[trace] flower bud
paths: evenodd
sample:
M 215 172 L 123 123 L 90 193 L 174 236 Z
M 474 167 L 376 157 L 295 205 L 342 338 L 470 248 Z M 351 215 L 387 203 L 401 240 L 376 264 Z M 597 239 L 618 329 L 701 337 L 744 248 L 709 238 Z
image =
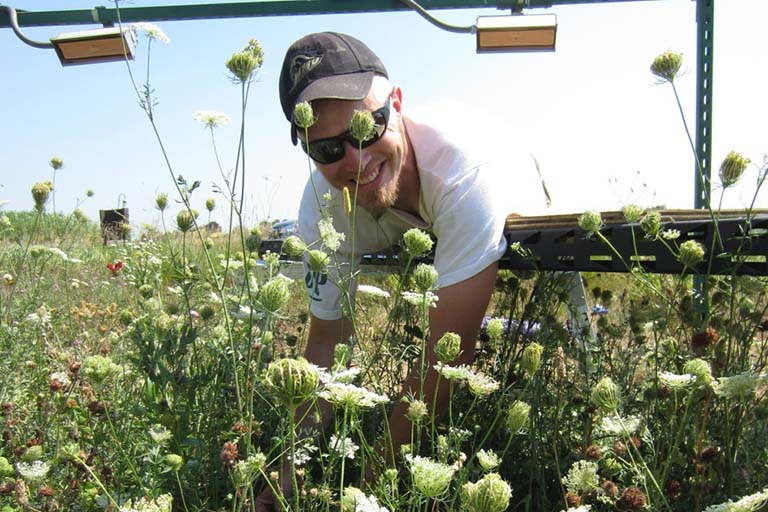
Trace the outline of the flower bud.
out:
M 353 138 L 361 144 L 366 141 L 371 139 L 374 134 L 374 129 L 375 123 L 371 112 L 366 110 L 354 110 L 350 126 L 350 132 Z
M 215 200 L 214 198 L 208 198 L 205 203 L 205 206 L 208 212 L 209 212 L 213 211 L 216 205 Z
M 264 310 L 270 313 L 275 313 L 285 305 L 290 298 L 290 294 L 287 281 L 283 278 L 279 277 L 269 281 L 263 285 L 259 293 L 259 299 Z
M 35 204 L 35 208 L 38 212 L 42 212 L 44 208 L 45 204 L 49 199 L 52 188 L 52 184 L 49 182 L 39 182 L 34 184 L 31 190 L 32 196 Z
M 673 82 L 677 75 L 682 64 L 683 57 L 681 53 L 671 51 L 667 51 L 656 57 L 653 62 L 650 68 L 651 72 L 662 80 Z
M 234 53 L 226 63 L 226 66 L 233 75 L 233 80 L 237 83 L 246 83 L 251 80 L 255 72 L 263 63 L 263 52 L 258 41 L 252 38 L 244 50 Z
M 313 125 L 316 121 L 311 104 L 305 101 L 296 104 L 294 108 L 293 119 L 295 125 L 300 128 L 306 129 Z
M 489 320 L 486 327 L 486 333 L 491 340 L 500 340 L 504 333 L 505 329 L 504 323 L 501 318 L 494 317 Z
M 482 449 L 476 453 L 476 455 L 478 462 L 483 470 L 487 472 L 492 471 L 498 467 L 501 462 L 501 458 L 492 450 L 487 451 Z
M 445 332 L 436 343 L 434 349 L 436 355 L 439 362 L 443 363 L 447 363 L 456 359 L 459 355 L 461 351 L 461 339 L 458 334 L 451 332 Z
M 424 496 L 429 499 L 438 498 L 448 491 L 455 469 L 451 466 L 419 456 L 416 456 L 411 459 L 410 470 L 414 487 Z
M 176 221 L 177 228 L 181 231 L 185 233 L 189 231 L 194 225 L 194 221 L 198 216 L 198 212 L 194 210 L 190 210 L 184 209 L 177 214 Z
M 319 386 L 320 376 L 316 368 L 304 358 L 293 359 L 289 358 L 283 358 L 270 364 L 267 369 L 266 376 L 266 383 L 277 397 L 285 406 L 295 408 L 309 399 Z
M 309 263 L 310 269 L 315 272 L 325 273 L 327 269 L 330 259 L 329 255 L 324 252 L 320 250 L 308 250 Z
M 157 196 L 155 200 L 157 209 L 161 211 L 163 211 L 167 208 L 168 204 L 168 197 L 167 193 L 162 193 Z
M 588 210 L 581 215 L 578 220 L 578 224 L 580 228 L 589 233 L 599 232 L 603 224 L 602 219 L 600 213 L 592 210 Z
M 662 227 L 661 220 L 661 216 L 659 212 L 654 210 L 647 213 L 640 221 L 640 226 L 645 235 L 646 238 L 651 239 L 655 239 L 659 236 Z
M 510 407 L 507 413 L 507 426 L 509 429 L 511 434 L 514 435 L 521 431 L 527 424 L 528 422 L 530 411 L 530 406 L 527 402 L 516 400 Z
M 619 391 L 617 386 L 610 377 L 603 377 L 594 387 L 591 394 L 592 402 L 604 412 L 615 412 L 618 408 L 620 401 Z
M 531 376 L 538 370 L 541 365 L 541 358 L 543 351 L 543 346 L 538 343 L 534 342 L 524 348 L 520 364 L 521 368 Z
M 680 245 L 678 259 L 686 267 L 694 267 L 704 259 L 705 251 L 703 246 L 698 241 L 692 240 L 687 240 Z
M 470 512 L 504 512 L 508 508 L 512 493 L 510 485 L 506 482 L 496 473 L 489 473 L 476 483 L 467 482 L 462 487 L 462 493 L 463 510 Z
M 736 183 L 745 170 L 750 160 L 746 158 L 734 151 L 730 151 L 721 164 L 719 171 L 719 176 L 724 188 L 728 187 Z
M 176 454 L 168 454 L 165 458 L 165 463 L 167 467 L 176 472 L 180 471 L 183 466 L 183 459 L 180 455 Z
M 347 364 L 351 361 L 353 353 L 351 348 L 348 344 L 344 343 L 339 343 L 334 346 L 334 367 L 345 368 Z
M 428 415 L 428 411 L 426 403 L 420 400 L 414 400 L 410 402 L 406 415 L 409 420 L 413 423 L 420 423 L 423 418 Z
M 696 379 L 696 384 L 698 385 L 707 386 L 713 382 L 713 378 L 711 368 L 708 362 L 700 358 L 696 358 L 686 362 L 683 368 L 683 373 L 693 375 Z
M 427 233 L 417 228 L 412 228 L 404 233 L 403 240 L 406 252 L 412 257 L 416 258 L 426 255 L 432 248 L 433 242 Z
M 421 263 L 417 265 L 413 273 L 414 282 L 418 291 L 423 292 L 431 291 L 435 289 L 437 283 L 438 275 L 437 271 L 433 265 Z
M 262 240 L 258 227 L 254 227 L 250 232 L 248 236 L 245 241 L 245 247 L 250 253 L 257 252 L 261 246 Z
M 622 212 L 625 219 L 628 223 L 635 223 L 639 222 L 642 217 L 644 212 L 643 208 L 637 205 L 633 204 L 628 204 L 623 208 Z
M 59 157 L 54 157 L 50 159 L 49 164 L 54 170 L 57 170 L 63 167 L 63 160 Z
M 290 257 L 295 259 L 299 259 L 307 248 L 303 241 L 299 237 L 295 235 L 291 235 L 284 240 L 282 246 L 282 252 L 286 254 Z

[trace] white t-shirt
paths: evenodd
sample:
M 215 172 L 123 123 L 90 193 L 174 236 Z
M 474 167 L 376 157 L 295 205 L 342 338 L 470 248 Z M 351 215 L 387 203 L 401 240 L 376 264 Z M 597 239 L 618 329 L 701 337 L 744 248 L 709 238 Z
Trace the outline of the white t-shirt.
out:
M 503 232 L 507 215 L 516 211 L 515 195 L 536 193 L 536 190 L 521 190 L 520 182 L 531 184 L 536 172 L 532 158 L 527 154 L 513 154 L 511 148 L 499 147 L 498 138 L 495 143 L 478 136 L 483 128 L 469 123 L 461 123 L 449 133 L 442 124 L 429 123 L 404 115 L 405 126 L 413 147 L 420 178 L 419 218 L 391 207 L 377 218 L 359 206 L 356 210 L 354 243 L 356 255 L 352 256 L 351 218 L 345 215 L 342 192 L 333 188 L 316 168 L 305 188 L 299 212 L 299 236 L 308 244 L 321 239 L 318 224 L 324 212 L 332 218 L 335 229 L 346 237 L 332 254 L 328 276 L 312 272 L 305 261 L 305 280 L 311 300 L 311 312 L 320 319 L 333 320 L 342 317 L 342 293 L 336 284 L 350 275 L 361 255 L 385 250 L 400 242 L 404 232 L 415 226 L 432 234 L 437 240 L 434 263 L 438 273 L 438 287 L 444 287 L 458 283 L 475 275 L 500 258 L 507 248 Z M 356 284 L 351 280 L 348 284 L 352 300 Z M 500 150 L 503 154 L 501 159 L 491 157 Z M 317 241 L 311 248 L 321 248 Z

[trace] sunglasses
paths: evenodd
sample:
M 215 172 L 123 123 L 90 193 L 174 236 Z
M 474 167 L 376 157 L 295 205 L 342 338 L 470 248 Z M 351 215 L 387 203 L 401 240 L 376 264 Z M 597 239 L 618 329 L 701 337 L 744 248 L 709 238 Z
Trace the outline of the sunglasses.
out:
M 390 114 L 390 101 L 389 97 L 383 107 L 371 113 L 374 121 L 374 130 L 373 137 L 361 143 L 353 137 L 349 129 L 338 136 L 319 139 L 308 142 L 300 140 L 302 148 L 306 154 L 316 162 L 320 164 L 329 164 L 337 162 L 345 157 L 345 148 L 344 141 L 348 142 L 354 147 L 360 147 L 364 148 L 372 145 L 379 141 L 386 132 L 387 127 Z

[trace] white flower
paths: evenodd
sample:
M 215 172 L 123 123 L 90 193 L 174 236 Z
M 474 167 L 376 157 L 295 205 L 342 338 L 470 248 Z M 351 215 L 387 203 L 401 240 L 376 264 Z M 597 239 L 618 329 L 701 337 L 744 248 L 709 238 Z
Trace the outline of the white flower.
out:
M 423 306 L 436 308 L 439 297 L 431 292 L 420 293 L 408 291 L 402 292 L 402 296 L 405 301 L 415 306 Z
M 450 381 L 454 381 L 461 382 L 470 380 L 475 376 L 474 372 L 466 365 L 463 365 L 456 367 L 438 363 L 433 368 L 444 378 Z
M 439 497 L 445 493 L 457 468 L 419 456 L 410 458 L 410 470 L 414 486 L 426 497 L 432 499 Z
M 481 373 L 477 373 L 467 380 L 468 385 L 472 394 L 480 397 L 489 395 L 494 392 L 499 388 L 499 383 L 493 379 Z
M 70 258 L 65 252 L 58 248 L 52 247 L 47 250 L 52 254 L 57 256 L 61 259 L 66 262 L 75 263 L 82 263 L 82 260 L 74 258 Z
M 50 382 L 57 381 L 64 387 L 68 386 L 70 384 L 70 380 L 66 372 L 54 372 L 49 375 Z
M 325 389 L 319 393 L 319 396 L 335 405 L 343 407 L 360 408 L 370 408 L 380 404 L 389 403 L 389 398 L 385 395 L 380 395 L 357 386 L 350 384 L 332 382 L 325 385 Z
M 754 395 L 758 383 L 762 376 L 751 372 L 747 372 L 729 377 L 719 377 L 713 385 L 714 391 L 718 396 L 736 401 L 743 400 L 750 398 Z
M 303 466 L 313 459 L 313 453 L 319 449 L 317 447 L 310 443 L 298 447 L 295 451 L 295 464 L 298 466 Z M 288 458 L 290 461 L 290 456 Z
M 353 367 L 331 373 L 324 371 L 320 371 L 320 380 L 323 384 L 336 383 L 351 384 L 355 377 L 360 373 L 360 369 L 356 367 Z
M 31 463 L 21 462 L 17 463 L 17 471 L 22 478 L 28 482 L 38 482 L 43 480 L 46 476 L 51 466 L 46 462 L 37 460 Z
M 152 23 L 144 22 L 137 23 L 132 23 L 131 28 L 137 31 L 141 31 L 146 33 L 147 37 L 151 39 L 155 39 L 167 44 L 170 43 L 170 38 L 156 25 Z
M 735 502 L 729 501 L 725 503 L 710 506 L 703 510 L 706 512 L 753 512 L 759 510 L 768 503 L 768 487 L 759 492 L 746 496 Z
M 119 508 L 119 512 L 171 512 L 172 504 L 172 496 L 169 494 L 164 494 L 154 500 L 148 497 L 138 499 L 133 504 L 133 500 L 129 500 L 124 505 Z
M 230 123 L 230 118 L 226 114 L 215 111 L 196 111 L 193 115 L 193 119 L 203 123 L 208 128 L 213 128 Z
M 617 415 L 604 416 L 598 428 L 605 434 L 611 436 L 620 436 L 624 434 L 625 430 L 627 434 L 636 433 L 640 428 L 642 421 L 639 416 L 629 416 L 625 418 L 622 418 Z
M 342 439 L 335 436 L 331 434 L 329 447 L 339 455 L 339 457 L 353 459 L 355 458 L 355 452 L 360 448 L 348 437 Z
M 339 232 L 334 228 L 332 218 L 328 217 L 320 220 L 317 224 L 321 239 L 326 248 L 332 251 L 336 251 L 339 249 L 341 241 L 345 240 L 345 235 Z
M 600 480 L 597 473 L 598 467 L 597 463 L 591 461 L 579 460 L 574 463 L 569 470 L 567 475 L 562 478 L 562 482 L 569 491 L 578 494 L 583 494 L 599 488 Z
M 476 454 L 478 461 L 483 470 L 488 471 L 492 471 L 500 465 L 501 461 L 500 457 L 492 450 L 487 451 L 481 448 Z
M 696 377 L 689 374 L 676 374 L 669 372 L 661 371 L 658 376 L 661 383 L 666 386 L 675 390 L 684 388 L 692 384 L 696 381 Z
M 587 512 L 591 511 L 591 505 L 581 505 L 578 507 L 572 507 L 568 508 L 566 512 Z
M 680 231 L 675 229 L 668 229 L 661 232 L 661 237 L 666 240 L 673 240 L 678 239 L 680 235 Z
M 390 293 L 377 287 L 369 285 L 357 285 L 357 291 L 364 294 L 371 295 L 377 297 L 386 298 L 390 298 Z

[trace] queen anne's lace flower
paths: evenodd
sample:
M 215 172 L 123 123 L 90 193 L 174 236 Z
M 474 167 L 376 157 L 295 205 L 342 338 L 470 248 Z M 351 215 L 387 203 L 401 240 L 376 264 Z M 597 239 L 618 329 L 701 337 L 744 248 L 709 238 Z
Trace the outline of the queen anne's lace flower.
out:
M 320 220 L 317 224 L 320 236 L 321 239 L 325 247 L 332 251 L 336 251 L 339 249 L 341 242 L 345 240 L 345 234 L 337 231 L 334 226 L 332 218 L 327 217 Z
M 760 510 L 768 503 L 768 487 L 759 492 L 746 496 L 735 502 L 729 501 L 725 503 L 710 506 L 703 510 L 706 512 L 752 512 Z
M 410 458 L 410 470 L 414 486 L 421 494 L 430 499 L 438 498 L 443 495 L 448 489 L 456 468 L 443 463 L 437 462 L 425 457 L 417 456 Z
M 422 293 L 418 293 L 409 291 L 404 291 L 406 292 L 402 292 L 402 296 L 405 301 L 415 306 L 420 306 L 436 308 L 439 297 L 431 292 Z
M 376 297 L 386 298 L 390 298 L 390 293 L 377 287 L 370 285 L 357 285 L 357 292 Z
M 332 382 L 326 385 L 324 390 L 319 393 L 320 397 L 337 406 L 348 408 L 369 408 L 389 402 L 389 398 L 385 395 L 381 395 L 351 384 L 347 384 Z
M 562 482 L 569 491 L 578 494 L 583 494 L 598 489 L 600 485 L 600 480 L 597 473 L 598 467 L 597 463 L 591 461 L 579 460 L 572 465 L 565 477 L 563 477 Z
M 351 439 L 347 437 L 343 439 L 331 434 L 329 445 L 331 449 L 337 453 L 339 457 L 344 458 L 354 459 L 356 451 L 360 448 Z
M 736 401 L 746 400 L 752 397 L 762 376 L 751 372 L 747 372 L 729 377 L 719 377 L 713 385 L 714 392 L 721 397 Z
M 193 115 L 193 119 L 203 123 L 208 128 L 214 128 L 231 122 L 229 116 L 221 112 L 213 111 L 196 111 Z
M 32 483 L 42 481 L 46 476 L 51 466 L 46 462 L 37 460 L 30 463 L 23 462 L 19 462 L 16 467 L 19 474 L 25 481 Z
M 474 372 L 466 365 L 452 366 L 439 363 L 434 366 L 434 369 L 444 378 L 450 381 L 461 382 L 466 381 L 474 377 Z
M 663 385 L 676 390 L 685 388 L 692 384 L 696 381 L 696 377 L 694 375 L 686 374 L 679 374 L 663 371 L 658 374 L 659 380 Z
M 141 31 L 145 32 L 146 36 L 151 39 L 154 39 L 167 44 L 170 43 L 170 38 L 165 34 L 163 30 L 156 25 L 152 23 L 144 22 L 140 22 L 131 24 L 131 28 L 137 31 Z
M 606 435 L 613 436 L 620 436 L 625 434 L 630 434 L 638 432 L 642 424 L 642 419 L 638 416 L 630 416 L 623 418 L 617 415 L 609 415 L 602 418 L 601 424 L 597 427 Z
M 467 380 L 470 391 L 474 395 L 480 397 L 489 395 L 499 389 L 499 383 L 490 377 L 480 373 L 477 373 Z

